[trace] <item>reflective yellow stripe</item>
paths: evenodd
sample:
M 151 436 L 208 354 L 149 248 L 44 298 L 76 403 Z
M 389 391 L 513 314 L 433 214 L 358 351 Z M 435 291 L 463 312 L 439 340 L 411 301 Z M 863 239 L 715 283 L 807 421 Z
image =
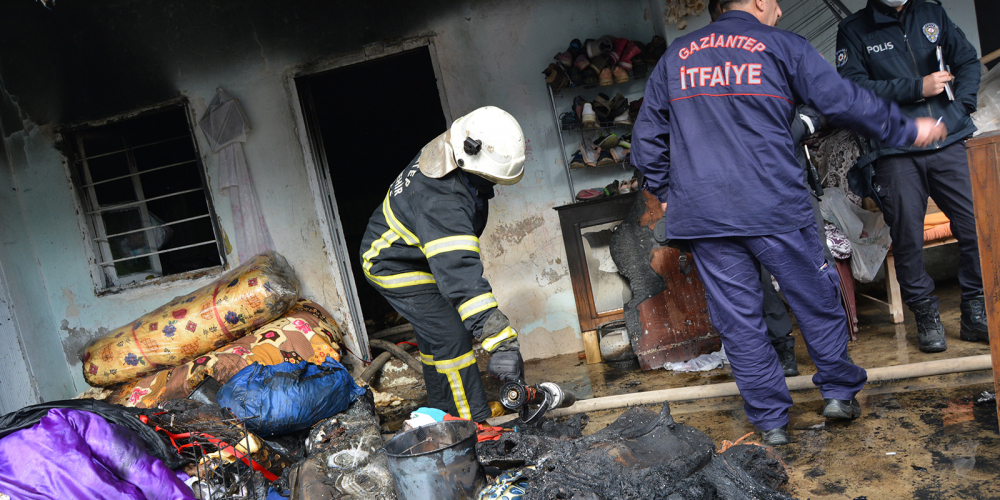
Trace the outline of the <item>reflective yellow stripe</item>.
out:
M 427 365 L 434 365 L 433 355 L 426 354 L 421 352 L 420 354 L 422 362 Z
M 478 313 L 493 307 L 497 307 L 498 305 L 493 294 L 489 292 L 470 299 L 459 306 L 458 311 L 463 321 L 472 316 Z
M 464 368 L 476 364 L 476 358 L 473 350 L 459 357 L 448 360 L 441 360 L 437 361 L 433 360 L 432 356 L 422 354 L 422 361 L 426 364 L 433 364 L 437 372 L 443 374 L 448 378 L 454 401 L 460 417 L 471 420 L 471 412 L 470 408 L 459 371 Z
M 516 332 L 512 327 L 508 326 L 496 334 L 487 338 L 482 341 L 482 348 L 491 353 L 496 348 L 498 344 L 506 340 L 518 337 Z
M 423 284 L 432 284 L 437 282 L 430 273 L 422 272 L 410 272 L 385 276 L 377 276 L 370 273 L 368 269 L 364 269 L 365 275 L 374 283 L 384 288 L 396 288 L 408 286 L 413 286 Z
M 390 200 L 390 196 L 388 193 L 383 203 L 383 215 L 387 222 L 387 225 L 409 245 L 414 246 L 419 246 L 420 244 L 419 239 L 396 219 L 391 209 Z
M 382 250 L 390 247 L 392 243 L 399 239 L 399 236 L 390 229 L 381 235 L 379 239 L 373 241 L 369 250 L 363 254 L 363 266 L 366 271 L 372 267 L 371 259 L 376 258 Z
M 437 239 L 428 243 L 423 246 L 423 251 L 426 257 L 429 258 L 441 253 L 459 250 L 466 250 L 478 253 L 480 252 L 478 238 L 474 236 L 454 236 Z

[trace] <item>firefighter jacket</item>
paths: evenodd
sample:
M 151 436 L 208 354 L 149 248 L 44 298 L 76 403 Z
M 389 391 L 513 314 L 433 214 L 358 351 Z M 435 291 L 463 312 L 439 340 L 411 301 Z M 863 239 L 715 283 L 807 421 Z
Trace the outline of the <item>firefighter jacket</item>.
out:
M 382 294 L 402 296 L 421 293 L 439 292 L 456 308 L 467 329 L 491 352 L 502 342 L 515 340 L 517 335 L 499 310 L 489 282 L 484 278 L 480 254 L 479 239 L 487 223 L 488 201 L 493 195 L 493 184 L 482 178 L 457 169 L 439 178 L 430 178 L 420 172 L 418 156 L 393 182 L 381 206 L 374 211 L 362 240 L 361 259 L 365 276 Z M 484 329 L 488 320 L 495 312 L 497 317 Z
M 797 104 L 805 104 L 823 114 L 832 124 L 860 131 L 896 146 L 914 142 L 918 132 L 913 121 L 901 114 L 896 104 L 877 98 L 874 93 L 838 76 L 834 68 L 801 36 L 762 24 L 754 16 L 742 11 L 724 12 L 715 23 L 676 39 L 654 69 L 647 84 L 643 104 L 633 130 L 632 161 L 645 175 L 648 190 L 662 202 L 669 202 L 666 209 L 666 237 L 673 239 L 777 235 L 806 227 L 815 220 L 802 167 L 795 157 L 795 146 L 790 129 Z
M 901 12 L 897 12 L 876 0 L 869 0 L 867 7 L 840 22 L 837 39 L 836 65 L 841 75 L 873 91 L 881 97 L 898 103 L 903 113 L 912 118 L 921 117 L 941 118 L 949 133 L 947 140 L 924 149 L 937 149 L 966 138 L 976 130 L 969 115 L 976 110 L 981 71 L 975 48 L 968 42 L 965 35 L 949 18 L 940 4 L 933 0 L 910 0 Z M 946 92 L 927 98 L 923 98 L 923 77 L 940 70 L 936 53 L 939 45 L 955 79 L 951 82 L 955 100 L 950 102 Z M 913 146 L 896 147 L 886 144 L 875 144 L 881 156 L 922 150 Z

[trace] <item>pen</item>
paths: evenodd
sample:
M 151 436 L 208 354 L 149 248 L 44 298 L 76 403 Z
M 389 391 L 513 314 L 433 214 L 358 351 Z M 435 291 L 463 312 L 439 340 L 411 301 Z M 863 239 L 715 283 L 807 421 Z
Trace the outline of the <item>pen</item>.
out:
M 944 116 L 940 117 L 939 117 L 934 127 L 935 128 L 939 125 L 941 124 L 943 117 Z

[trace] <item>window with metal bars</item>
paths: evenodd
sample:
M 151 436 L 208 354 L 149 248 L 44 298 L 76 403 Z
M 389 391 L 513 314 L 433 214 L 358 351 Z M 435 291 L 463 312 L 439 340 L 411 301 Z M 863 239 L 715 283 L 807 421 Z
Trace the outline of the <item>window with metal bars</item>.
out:
M 109 290 L 142 282 L 152 282 L 161 277 L 191 273 L 224 265 L 225 258 L 203 166 L 200 159 L 185 104 L 168 106 L 134 117 L 99 126 L 73 130 L 67 134 L 75 153 L 72 168 L 90 229 L 96 257 L 98 289 Z

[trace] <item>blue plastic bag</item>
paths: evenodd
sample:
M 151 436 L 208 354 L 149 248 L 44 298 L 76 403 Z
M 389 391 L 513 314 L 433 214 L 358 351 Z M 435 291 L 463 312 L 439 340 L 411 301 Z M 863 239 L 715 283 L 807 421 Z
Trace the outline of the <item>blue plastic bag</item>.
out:
M 247 429 L 262 437 L 293 432 L 307 428 L 346 409 L 365 390 L 357 385 L 345 367 L 329 356 L 320 366 L 303 361 L 298 363 L 286 362 L 268 367 L 257 363 L 244 368 L 234 376 L 218 391 L 217 400 L 221 406 L 229 408 L 236 417 L 244 420 Z

